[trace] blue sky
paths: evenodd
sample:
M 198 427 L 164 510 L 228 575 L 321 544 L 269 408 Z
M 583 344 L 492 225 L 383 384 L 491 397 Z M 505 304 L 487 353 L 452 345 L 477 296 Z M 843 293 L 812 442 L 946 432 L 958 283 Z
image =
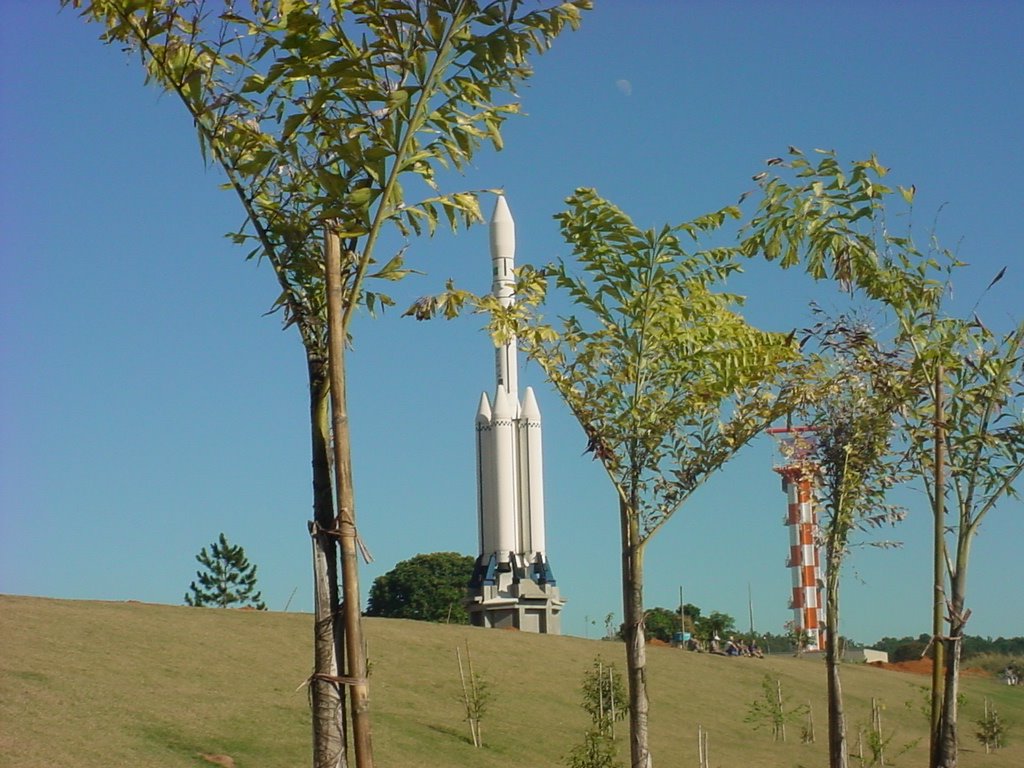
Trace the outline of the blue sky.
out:
M 257 563 L 263 596 L 273 610 L 311 609 L 309 452 L 303 353 L 296 334 L 264 314 L 275 298 L 275 280 L 222 235 L 242 223 L 241 207 L 201 160 L 191 126 L 175 99 L 143 86 L 138 62 L 96 40 L 100 30 L 39 0 L 9 0 L 0 37 L 0 162 L 0 299 L 0 592 L 73 598 L 180 603 L 197 567 L 193 555 L 223 532 Z M 834 148 L 846 160 L 877 153 L 896 183 L 918 187 L 913 231 L 924 240 L 932 229 L 970 265 L 957 279 L 954 307 L 969 310 L 1000 267 L 1008 274 L 980 304 L 986 322 L 1003 329 L 1022 314 L 1024 123 L 1024 7 L 1017 3 L 877 2 L 846 3 L 630 2 L 609 0 L 535 63 L 536 75 L 522 93 L 525 116 L 506 124 L 504 152 L 483 151 L 456 188 L 504 187 L 517 224 L 518 262 L 543 262 L 566 253 L 552 216 L 576 186 L 593 186 L 647 227 L 683 220 L 735 201 L 767 159 L 793 146 Z M 362 569 L 364 594 L 373 578 L 420 551 L 476 552 L 473 421 L 480 391 L 493 389 L 493 355 L 479 318 L 416 324 L 395 312 L 375 321 L 358 320 L 349 367 L 358 527 L 376 561 Z M 757 630 L 778 632 L 789 617 L 785 508 L 769 440 L 758 440 L 692 500 L 653 541 L 647 559 L 647 604 L 675 606 L 682 585 L 687 602 L 730 613 L 746 628 L 749 584 Z M 549 554 L 567 604 L 563 623 L 568 634 L 598 636 L 607 612 L 621 616 L 615 495 L 602 470 L 585 455 L 581 431 L 532 365 L 525 365 L 520 382 L 536 386 L 543 416 Z M 922 493 L 906 491 L 911 516 L 891 537 L 904 541 L 902 550 L 857 549 L 851 556 L 844 589 L 843 632 L 860 641 L 929 631 L 930 523 Z M 1024 507 L 1016 502 L 993 511 L 977 539 L 969 588 L 972 635 L 1024 635 L 1024 593 L 1018 577 Z M 487 230 L 410 241 L 409 264 L 426 273 L 396 287 L 398 306 L 440 288 L 447 277 L 482 293 L 490 286 Z M 829 289 L 755 262 L 730 288 L 750 295 L 748 317 L 764 326 L 789 329 L 806 321 L 809 298 L 840 307 Z

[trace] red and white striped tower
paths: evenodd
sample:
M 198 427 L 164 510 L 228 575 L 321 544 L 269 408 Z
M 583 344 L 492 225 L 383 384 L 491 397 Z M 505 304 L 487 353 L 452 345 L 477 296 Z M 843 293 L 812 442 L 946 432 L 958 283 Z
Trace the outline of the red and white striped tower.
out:
M 790 529 L 790 552 L 785 565 L 792 570 L 792 596 L 789 607 L 794 611 L 794 626 L 803 632 L 807 640 L 806 650 L 816 651 L 824 649 L 823 608 L 821 597 L 821 585 L 817 514 L 814 497 L 814 483 L 818 473 L 818 466 L 810 457 L 814 442 L 813 429 L 808 427 L 786 427 L 767 430 L 777 439 L 783 463 L 772 468 L 782 477 L 783 490 L 788 496 L 788 511 L 784 522 Z

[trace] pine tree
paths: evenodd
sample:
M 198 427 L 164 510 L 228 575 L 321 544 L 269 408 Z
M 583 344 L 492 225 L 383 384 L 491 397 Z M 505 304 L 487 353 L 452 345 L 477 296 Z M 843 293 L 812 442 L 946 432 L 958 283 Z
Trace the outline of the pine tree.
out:
M 196 572 L 198 583 L 194 580 L 190 585 L 190 592 L 184 598 L 187 605 L 195 607 L 252 607 L 258 610 L 266 610 L 260 591 L 256 591 L 257 567 L 249 562 L 242 547 L 230 545 L 222 532 L 218 542 L 211 543 L 209 553 L 205 546 L 195 558 L 205 569 Z

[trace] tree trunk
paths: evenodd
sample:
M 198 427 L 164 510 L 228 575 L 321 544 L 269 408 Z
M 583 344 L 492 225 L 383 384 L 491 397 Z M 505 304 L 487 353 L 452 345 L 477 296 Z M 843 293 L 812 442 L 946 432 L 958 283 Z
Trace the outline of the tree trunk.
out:
M 839 573 L 841 564 L 832 552 L 828 552 L 827 557 L 828 570 L 826 576 L 826 663 L 827 683 L 829 768 L 848 768 L 846 739 L 845 716 L 839 668 L 838 648 L 839 626 Z
M 937 767 L 942 768 L 956 768 L 958 761 L 958 710 L 959 670 L 961 650 L 961 634 L 963 627 L 958 621 L 953 623 L 950 637 L 942 641 L 945 646 L 945 680 L 942 711 L 939 723 L 940 729 L 938 740 Z
M 372 768 L 373 761 L 369 709 L 369 692 L 365 651 L 362 632 L 358 574 L 358 553 L 352 470 L 350 433 L 347 409 L 345 354 L 347 335 L 342 320 L 344 297 L 341 270 L 340 242 L 336 235 L 328 234 L 325 239 L 329 342 L 329 372 L 334 455 L 335 487 L 338 514 L 337 534 L 339 538 L 342 575 L 342 612 L 345 635 L 345 651 L 352 720 L 352 734 L 356 768 Z
M 632 768 L 651 768 L 652 761 L 649 749 L 648 730 L 648 717 L 649 705 L 646 689 L 646 642 L 644 624 L 643 589 L 643 560 L 644 550 L 639 534 L 639 522 L 635 514 L 624 501 L 620 501 L 620 515 L 622 542 L 622 575 L 623 601 L 630 713 L 630 752 Z
M 345 768 L 347 764 L 347 747 L 345 703 L 338 684 L 327 678 L 337 677 L 343 665 L 343 628 L 340 622 L 338 586 L 337 549 L 334 537 L 327 533 L 335 527 L 329 450 L 330 440 L 328 413 L 329 391 L 326 362 L 320 354 L 307 348 L 307 369 L 309 382 L 314 521 L 310 526 L 313 548 L 314 599 L 314 674 L 311 691 L 314 768 Z
M 959 671 L 963 635 L 966 623 L 965 607 L 966 591 L 966 575 L 970 546 L 970 538 L 962 538 L 958 547 L 956 568 L 950 581 L 949 624 L 949 636 L 942 641 L 945 648 L 945 674 L 942 706 L 937 743 L 936 764 L 939 768 L 956 768 L 958 761 L 958 711 Z

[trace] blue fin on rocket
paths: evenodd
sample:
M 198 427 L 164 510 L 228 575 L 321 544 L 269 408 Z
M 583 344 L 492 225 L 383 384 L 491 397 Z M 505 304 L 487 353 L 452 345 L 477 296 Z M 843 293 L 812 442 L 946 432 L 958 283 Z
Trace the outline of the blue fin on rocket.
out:
M 530 569 L 530 574 L 533 581 L 538 584 L 549 584 L 553 586 L 557 585 L 557 583 L 549 562 L 545 559 L 544 561 L 532 563 Z
M 492 554 L 485 562 L 482 556 L 478 559 L 469 583 L 469 588 L 477 588 L 483 585 L 492 585 L 496 584 L 496 576 L 497 564 L 495 555 Z

